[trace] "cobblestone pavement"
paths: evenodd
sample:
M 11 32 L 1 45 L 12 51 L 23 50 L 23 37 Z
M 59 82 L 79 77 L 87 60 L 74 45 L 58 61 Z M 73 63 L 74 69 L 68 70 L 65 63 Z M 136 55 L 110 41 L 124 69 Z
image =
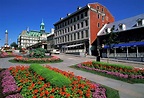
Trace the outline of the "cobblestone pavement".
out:
M 77 56 L 73 55 L 67 55 L 61 54 L 59 55 L 55 55 L 57 56 L 64 60 L 64 61 L 60 63 L 56 63 L 46 64 L 60 69 L 61 69 L 61 70 L 74 72 L 75 75 L 78 75 L 83 77 L 100 84 L 105 85 L 109 87 L 113 88 L 119 91 L 120 98 L 144 98 L 144 84 L 131 84 L 124 82 L 108 78 L 101 76 L 86 72 L 74 69 L 69 67 L 70 66 L 76 64 L 77 64 L 84 61 L 95 60 L 95 57 L 90 56 L 84 57 Z M 11 58 L 0 58 L 0 67 L 3 68 L 8 68 L 9 66 L 22 65 L 30 65 L 28 64 L 24 64 L 12 63 L 8 62 L 9 59 L 13 59 Z M 110 63 L 115 63 L 119 64 L 117 63 L 124 64 L 129 66 L 140 67 L 144 67 L 143 63 L 128 62 L 124 61 L 120 61 L 110 60 Z M 107 59 L 101 59 L 101 61 L 106 62 L 107 62 Z

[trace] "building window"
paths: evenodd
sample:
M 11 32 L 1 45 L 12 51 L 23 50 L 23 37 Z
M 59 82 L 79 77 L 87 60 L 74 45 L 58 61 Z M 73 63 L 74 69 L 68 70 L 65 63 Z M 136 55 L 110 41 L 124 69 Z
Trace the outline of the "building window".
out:
M 88 31 L 89 30 L 85 30 L 86 38 L 89 36 Z
M 74 33 L 74 40 L 76 40 L 76 33 Z
M 71 42 L 73 39 L 72 38 L 72 34 L 70 35 L 71 37 Z
M 104 20 L 104 16 L 102 16 L 102 20 Z
M 76 22 L 76 17 L 74 17 L 74 22 Z
M 67 41 L 69 41 L 69 35 L 67 35 Z
M 137 26 L 144 26 L 144 19 L 141 19 L 141 18 L 137 20 Z
M 71 35 L 68 35 L 69 39 L 70 42 L 71 40 Z
M 73 31 L 73 26 L 71 26 L 71 31 Z
M 69 19 L 69 25 L 71 23 L 71 19 Z
M 85 13 L 85 17 L 89 16 L 87 14 L 87 10 Z
M 102 12 L 104 12 L 104 9 L 102 7 Z
M 85 25 L 88 26 L 88 20 L 85 20 Z
M 78 30 L 80 27 L 78 22 L 77 27 Z
M 76 30 L 76 25 L 74 25 L 74 30 Z
M 67 29 L 65 27 L 65 33 L 67 33 Z
M 83 28 L 83 22 L 81 22 L 81 28 Z
M 72 23 L 72 19 L 70 19 L 70 23 Z
M 119 24 L 119 30 L 126 30 L 126 25 L 124 24 Z
M 69 27 L 67 28 L 68 30 L 69 33 Z
M 77 17 L 77 20 L 79 20 L 79 14 Z
M 67 22 L 68 26 L 69 24 L 69 19 Z
M 111 28 L 106 28 L 105 31 L 106 33 L 110 33 L 111 32 Z
M 65 41 L 66 43 L 66 36 L 64 36 Z
M 98 28 L 100 27 L 100 23 L 97 24 Z
M 80 35 L 78 31 L 77 33 L 77 39 L 81 38 L 80 37 Z
M 99 10 L 99 6 L 97 6 L 98 11 Z
M 100 14 L 98 14 L 98 19 L 100 19 Z
M 84 38 L 84 34 L 82 30 L 81 32 L 81 38 L 83 39 Z
M 84 17 L 82 12 L 81 17 L 81 19 Z

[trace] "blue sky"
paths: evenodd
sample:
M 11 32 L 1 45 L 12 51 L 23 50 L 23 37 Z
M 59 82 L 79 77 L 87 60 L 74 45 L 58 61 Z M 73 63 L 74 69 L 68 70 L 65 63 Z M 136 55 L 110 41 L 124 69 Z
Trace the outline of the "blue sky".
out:
M 43 18 L 45 25 L 46 31 L 50 33 L 50 29 L 53 28 L 53 24 L 59 21 L 60 17 L 66 17 L 66 14 L 69 13 L 75 12 L 78 6 L 80 6 L 82 7 L 89 3 L 93 3 L 97 2 L 105 6 L 111 13 L 115 18 L 115 21 L 120 20 L 131 17 L 141 14 L 144 14 L 144 1 L 142 0 L 0 0 L 0 42 L 0 46 L 3 46 L 5 41 L 5 31 L 7 28 L 8 32 L 9 40 L 9 44 L 11 44 L 13 42 L 17 42 L 18 35 L 29 26 L 30 30 L 39 30 L 40 28 L 40 24 Z

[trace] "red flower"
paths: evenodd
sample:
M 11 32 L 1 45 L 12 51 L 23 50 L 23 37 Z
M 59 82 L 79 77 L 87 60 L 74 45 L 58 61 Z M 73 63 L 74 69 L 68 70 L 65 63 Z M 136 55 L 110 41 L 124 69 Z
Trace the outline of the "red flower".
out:
M 35 96 L 33 96 L 33 98 L 38 98 Z
M 88 93 L 86 93 L 86 97 L 89 98 L 90 96 L 90 94 Z
M 68 93 L 67 92 L 66 97 L 70 97 L 70 94 Z
M 55 97 L 51 95 L 49 98 L 53 98 Z
M 40 97 L 42 97 L 46 94 L 43 92 L 42 92 L 40 93 Z
M 45 93 L 47 95 L 50 93 L 46 90 Z
M 38 91 L 38 89 L 35 89 L 34 91 L 35 95 Z

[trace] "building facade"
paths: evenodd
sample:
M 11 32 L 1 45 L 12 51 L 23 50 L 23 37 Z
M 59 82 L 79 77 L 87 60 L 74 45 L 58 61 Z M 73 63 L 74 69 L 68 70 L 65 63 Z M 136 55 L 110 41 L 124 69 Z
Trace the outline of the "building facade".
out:
M 23 30 L 21 34 L 19 35 L 18 40 L 18 47 L 21 47 L 26 48 L 38 43 L 43 41 L 47 41 L 47 37 L 48 33 L 46 32 L 45 31 L 45 25 L 43 21 L 42 22 L 40 25 L 40 31 L 29 30 L 27 29 L 28 30 Z
M 68 15 L 64 18 L 60 18 L 60 20 L 54 24 L 55 30 L 54 35 L 55 47 L 56 47 L 62 51 L 60 52 L 67 53 L 75 54 L 86 53 L 86 52 L 91 55 L 92 55 L 92 52 L 95 52 L 95 49 L 92 49 L 92 47 L 94 43 L 97 38 L 97 34 L 102 27 L 106 24 L 109 23 L 114 22 L 114 18 L 111 14 L 106 7 L 98 3 L 90 3 L 83 7 L 78 7 L 76 12 L 75 10 L 75 12 L 71 14 L 66 14 Z
M 51 33 L 48 34 L 47 39 L 47 50 L 50 51 L 54 49 L 55 48 L 54 43 L 54 29 L 51 29 Z
M 102 50 L 101 53 L 102 57 L 108 57 L 108 56 L 113 58 L 129 60 L 144 61 L 144 14 L 141 14 L 133 17 L 118 21 L 108 24 L 106 24 L 105 28 L 102 28 L 98 33 L 99 45 L 102 46 Z M 107 42 L 106 44 L 105 40 L 107 41 L 109 37 L 108 37 L 111 33 L 115 33 L 117 36 L 116 40 L 115 41 L 119 43 L 111 43 L 111 45 L 107 45 Z M 111 31 L 111 28 L 114 27 L 113 31 Z M 108 49 L 110 51 L 110 55 L 108 51 Z

